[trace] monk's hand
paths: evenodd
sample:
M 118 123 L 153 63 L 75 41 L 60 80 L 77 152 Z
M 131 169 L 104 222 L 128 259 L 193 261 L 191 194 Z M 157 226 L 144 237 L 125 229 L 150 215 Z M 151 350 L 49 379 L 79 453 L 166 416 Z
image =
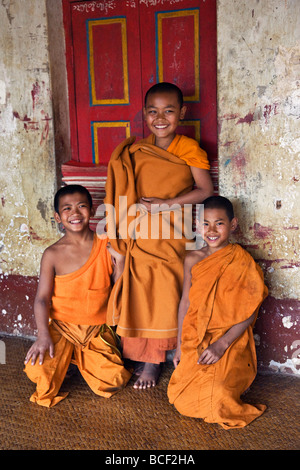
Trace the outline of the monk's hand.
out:
M 112 258 L 113 263 L 115 264 L 120 263 L 124 263 L 125 257 L 125 256 L 121 254 L 114 249 L 112 247 L 109 241 L 107 244 L 107 249 L 109 252 Z
M 162 210 L 163 209 L 159 206 L 163 205 L 168 204 L 168 201 L 166 200 L 154 197 L 142 197 L 141 199 L 140 197 L 139 203 L 145 206 L 147 211 L 152 213 L 156 213 Z
M 54 356 L 54 345 L 52 340 L 50 334 L 48 335 L 44 335 L 38 338 L 28 351 L 24 362 L 26 365 L 31 359 L 31 365 L 35 365 L 35 363 L 38 357 L 39 357 L 39 362 L 40 366 L 43 363 L 44 357 L 47 351 L 49 351 L 49 354 L 52 359 Z
M 204 364 L 208 365 L 216 363 L 223 355 L 226 349 L 226 348 L 220 340 L 218 340 L 203 351 L 198 360 L 198 364 Z
M 181 348 L 177 348 L 174 355 L 173 359 L 173 363 L 175 368 L 177 367 L 180 361 L 181 357 Z

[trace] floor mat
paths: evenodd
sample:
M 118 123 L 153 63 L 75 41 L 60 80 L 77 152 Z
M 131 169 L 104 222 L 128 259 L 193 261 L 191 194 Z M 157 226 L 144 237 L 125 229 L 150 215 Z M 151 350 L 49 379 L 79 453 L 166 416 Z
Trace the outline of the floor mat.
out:
M 175 450 L 298 450 L 300 442 L 299 433 L 299 377 L 276 374 L 258 375 L 244 398 L 245 402 L 266 404 L 268 408 L 264 414 L 243 429 L 225 430 L 216 424 L 208 424 L 201 420 L 182 416 L 169 404 L 166 393 L 168 382 L 173 369 L 172 363 L 164 367 L 157 387 L 149 390 L 133 390 L 133 379 L 123 391 L 108 399 L 102 398 L 93 394 L 80 375 L 75 373 L 62 384 L 63 391 L 69 391 L 68 397 L 50 410 L 32 403 L 28 399 L 35 389 L 35 385 L 29 381 L 23 370 L 23 361 L 31 342 L 26 339 L 8 336 L 2 338 L 6 348 L 6 364 L 0 364 L 0 450 Z

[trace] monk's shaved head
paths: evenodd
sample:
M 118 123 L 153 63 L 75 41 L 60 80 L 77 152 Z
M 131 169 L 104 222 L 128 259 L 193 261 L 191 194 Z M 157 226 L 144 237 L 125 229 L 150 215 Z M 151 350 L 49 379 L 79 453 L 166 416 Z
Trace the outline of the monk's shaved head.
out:
M 207 209 L 224 209 L 229 220 L 231 221 L 234 217 L 234 212 L 232 203 L 226 198 L 222 196 L 211 196 L 203 201 L 202 203 L 204 206 L 204 210 Z

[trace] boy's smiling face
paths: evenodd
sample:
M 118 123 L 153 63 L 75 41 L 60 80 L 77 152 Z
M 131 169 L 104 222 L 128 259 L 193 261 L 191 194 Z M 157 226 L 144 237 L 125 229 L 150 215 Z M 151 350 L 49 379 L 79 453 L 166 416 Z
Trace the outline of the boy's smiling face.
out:
M 184 118 L 186 110 L 185 106 L 181 107 L 176 92 L 160 92 L 150 94 L 147 99 L 146 105 L 144 108 L 144 115 L 148 128 L 155 136 L 155 145 L 166 150 L 174 138 L 180 120 Z
M 225 209 L 204 209 L 204 222 L 201 234 L 211 251 L 216 251 L 228 245 L 229 241 L 230 234 L 236 229 L 238 221 L 235 217 L 230 221 L 228 217 Z
M 59 201 L 59 213 L 55 213 L 55 218 L 58 223 L 62 223 L 65 228 L 70 231 L 75 231 L 77 232 L 82 230 L 89 226 L 89 219 L 93 214 L 93 210 L 90 206 L 88 199 L 86 195 L 76 192 L 72 194 L 67 194 L 61 197 Z

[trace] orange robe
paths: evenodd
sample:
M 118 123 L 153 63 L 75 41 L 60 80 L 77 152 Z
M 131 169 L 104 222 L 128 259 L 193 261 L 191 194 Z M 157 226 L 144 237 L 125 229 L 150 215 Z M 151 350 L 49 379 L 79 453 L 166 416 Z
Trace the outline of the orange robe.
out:
M 206 154 L 195 140 L 182 136 L 176 136 L 167 151 L 154 145 L 154 135 L 149 137 L 136 143 L 134 138 L 128 139 L 118 146 L 112 155 L 108 169 L 105 203 L 115 206 L 116 215 L 117 239 L 111 241 L 112 247 L 126 255 L 125 266 L 122 278 L 113 290 L 108 309 L 108 324 L 117 325 L 117 333 L 123 338 L 123 355 L 131 359 L 147 362 L 162 362 L 165 357 L 165 350 L 176 348 L 177 324 L 177 310 L 183 282 L 183 261 L 187 240 L 184 236 L 177 238 L 178 232 L 182 233 L 182 226 L 175 217 L 182 216 L 182 209 L 176 214 L 168 211 L 154 215 L 142 210 L 139 215 L 137 229 L 138 235 L 135 240 L 124 231 L 119 238 L 123 222 L 118 214 L 122 213 L 126 215 L 129 208 L 138 202 L 140 197 L 157 197 L 163 199 L 173 198 L 192 190 L 194 182 L 189 165 L 209 170 L 209 165 Z M 167 239 L 162 233 L 166 214 L 170 217 L 170 235 Z M 159 235 L 155 239 L 150 230 L 156 223 L 160 228 Z M 120 204 L 119 196 L 127 196 L 127 205 L 124 209 Z M 128 216 L 127 227 L 131 225 L 136 216 Z
M 183 322 L 182 335 L 181 360 L 171 377 L 168 388 L 169 400 L 181 414 L 192 417 L 201 418 L 210 423 L 219 423 L 224 429 L 244 427 L 267 409 L 265 405 L 252 405 L 241 402 L 240 396 L 253 382 L 257 370 L 255 346 L 253 336 L 253 324 L 248 327 L 242 335 L 235 340 L 215 364 L 207 365 L 197 363 L 199 357 L 204 349 L 224 335 L 231 327 L 251 317 L 254 312 L 258 313 L 259 308 L 267 293 L 261 269 L 244 249 L 236 244 L 230 244 L 192 267 L 192 284 L 189 297 L 190 305 Z
M 101 240 L 95 235 L 92 250 L 88 260 L 81 268 L 70 274 L 55 277 L 49 329 L 54 345 L 54 355 L 52 359 L 47 352 L 42 365 L 28 362 L 25 367 L 25 371 L 30 380 L 37 384 L 35 393 L 31 396 L 30 400 L 46 407 L 52 407 L 68 395 L 68 393 L 59 393 L 60 388 L 71 362 L 76 364 L 82 376 L 95 394 L 108 398 L 126 385 L 131 375 L 124 367 L 117 346 L 117 340 L 113 331 L 105 325 L 108 300 L 111 289 L 110 276 L 112 272 L 111 259 L 106 247 L 108 240 Z

